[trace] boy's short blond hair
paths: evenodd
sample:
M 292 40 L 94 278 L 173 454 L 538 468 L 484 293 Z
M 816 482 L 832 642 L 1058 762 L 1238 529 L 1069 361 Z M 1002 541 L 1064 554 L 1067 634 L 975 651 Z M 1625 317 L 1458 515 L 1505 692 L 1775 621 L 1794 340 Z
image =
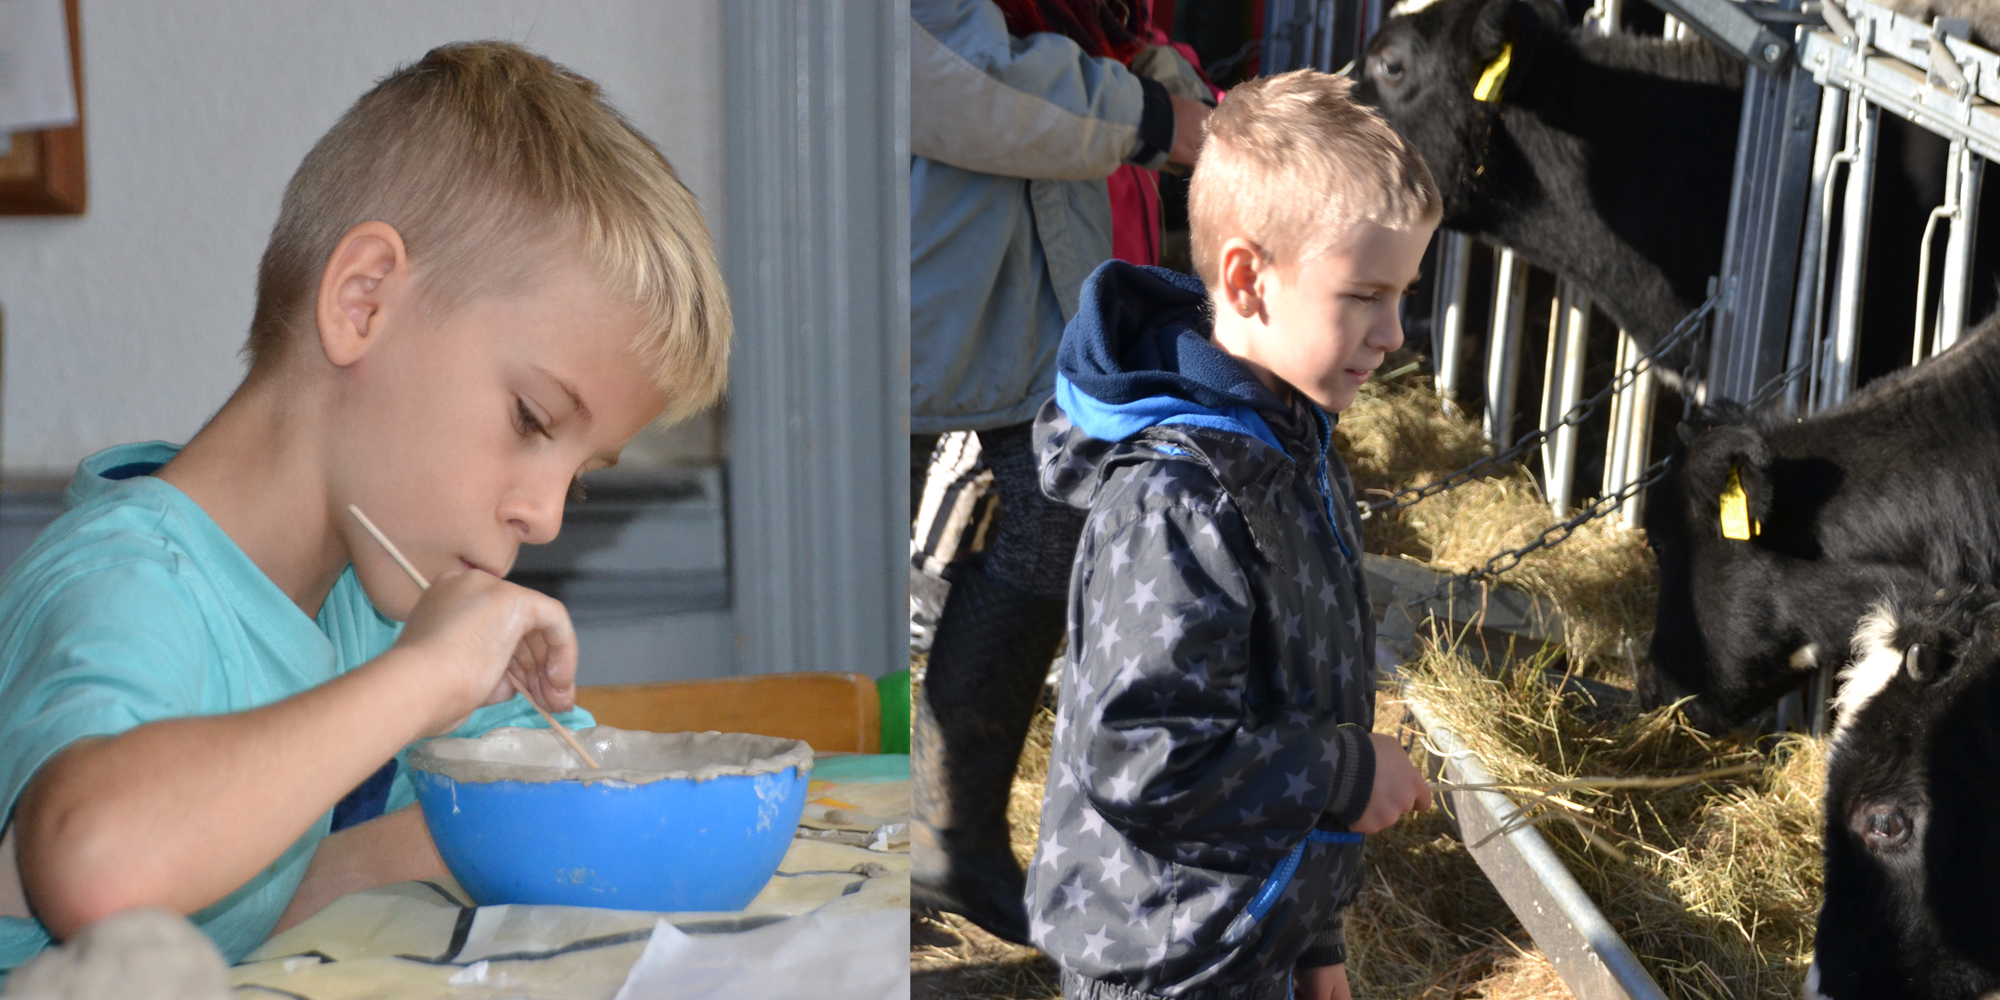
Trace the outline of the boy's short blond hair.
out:
M 597 84 L 518 46 L 496 41 L 438 47 L 370 89 L 314 146 L 291 179 L 258 275 L 257 304 L 247 348 L 253 377 L 277 365 L 297 330 L 311 330 L 320 277 L 337 243 L 354 225 L 377 220 L 395 228 L 404 241 L 423 310 L 439 317 L 475 298 L 531 286 L 533 273 L 555 254 L 580 252 L 611 294 L 632 302 L 645 323 L 633 352 L 669 400 L 662 421 L 679 420 L 713 403 L 724 390 L 732 322 L 727 293 L 699 206 L 658 150 L 600 98 Z
M 1205 138 L 1189 188 L 1190 245 L 1197 275 L 1212 288 L 1219 284 L 1220 245 L 1234 235 L 1258 245 L 1266 262 L 1290 265 L 1314 259 L 1336 249 L 1356 222 L 1366 221 L 1400 231 L 1435 222 L 1441 217 L 1441 198 L 1423 159 L 1377 112 L 1350 99 L 1350 80 L 1309 69 L 1246 81 L 1229 91 L 1207 120 Z

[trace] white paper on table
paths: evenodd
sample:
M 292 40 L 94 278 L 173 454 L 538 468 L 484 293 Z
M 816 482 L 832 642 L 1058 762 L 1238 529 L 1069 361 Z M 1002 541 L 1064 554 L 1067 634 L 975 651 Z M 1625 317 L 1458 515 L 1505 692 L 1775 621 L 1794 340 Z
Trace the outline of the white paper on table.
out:
M 647 946 L 613 1000 L 793 1000 L 906 1000 L 910 997 L 908 911 L 897 907 L 858 912 L 815 912 L 744 932 L 688 935 L 664 920 L 658 921 Z
M 64 0 L 0 0 L 0 133 L 74 125 L 79 117 L 71 73 Z

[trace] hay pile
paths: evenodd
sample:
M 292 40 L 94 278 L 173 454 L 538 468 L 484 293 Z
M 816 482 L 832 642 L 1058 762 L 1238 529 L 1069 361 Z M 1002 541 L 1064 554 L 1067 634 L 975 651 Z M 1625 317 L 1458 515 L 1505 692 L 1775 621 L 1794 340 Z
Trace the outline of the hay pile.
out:
M 1435 636 L 1429 652 L 1404 668 L 1404 680 L 1501 780 L 1540 782 L 1585 775 L 1670 775 L 1763 760 L 1764 773 L 1750 778 L 1646 792 L 1564 796 L 1588 814 L 1551 806 L 1561 817 L 1541 827 L 1576 876 L 1670 997 L 1796 997 L 1803 981 L 1820 894 L 1819 806 L 1825 744 L 1800 738 L 1754 743 L 1738 737 L 1705 737 L 1668 709 L 1593 720 L 1543 680 L 1543 668 L 1558 665 L 1555 650 L 1517 666 L 1507 678 L 1493 678 L 1455 651 L 1453 636 Z M 1642 535 L 1599 520 L 1559 546 L 1531 555 L 1502 582 L 1554 603 L 1565 624 L 1562 668 L 1627 686 L 1650 637 L 1655 575 Z M 1422 378 L 1371 383 L 1341 420 L 1339 444 L 1359 489 L 1377 496 L 1444 475 L 1489 451 L 1476 425 L 1442 403 Z M 1526 469 L 1515 467 L 1366 523 L 1368 549 L 1459 572 L 1480 565 L 1494 552 L 1527 542 L 1554 520 Z M 1463 877 L 1470 858 L 1455 841 L 1414 851 L 1398 837 L 1372 837 L 1370 860 L 1383 896 L 1408 901 L 1405 915 L 1386 905 L 1375 914 L 1386 930 L 1369 943 L 1412 971 L 1397 979 L 1420 981 L 1405 937 L 1389 929 L 1456 913 L 1421 891 Z M 1548 996 L 1547 985 L 1496 973 L 1470 994 L 1494 998 Z M 1356 958 L 1371 986 L 1380 981 L 1380 960 L 1357 946 Z M 1585 827 L 1625 859 L 1587 843 Z M 1378 732 L 1394 728 L 1386 710 L 1378 715 Z M 1444 977 L 1451 967 L 1439 960 L 1432 973 Z
M 1667 710 L 1590 722 L 1539 680 L 1543 659 L 1502 679 L 1485 676 L 1446 641 L 1404 668 L 1404 677 L 1502 780 L 1547 780 L 1584 774 L 1674 774 L 1756 759 L 1769 762 L 1758 777 L 1664 791 L 1567 796 L 1624 862 L 1595 847 L 1567 819 L 1543 824 L 1543 831 L 1669 996 L 1695 998 L 1796 997 L 1802 982 L 1819 895 L 1818 805 L 1824 745 L 1802 738 L 1759 744 L 1695 733 Z M 1435 809 L 1368 838 L 1368 880 L 1349 920 L 1350 976 L 1356 997 L 1548 999 L 1569 994 Z M 1640 537 L 1599 522 L 1552 550 L 1531 556 L 1503 582 L 1554 602 L 1564 618 L 1567 668 L 1628 686 L 1633 656 L 1643 655 L 1653 602 L 1651 558 Z M 1485 453 L 1478 425 L 1444 408 L 1422 379 L 1379 379 L 1341 419 L 1338 444 L 1360 490 L 1386 490 L 1425 482 Z M 1368 549 L 1458 571 L 1482 564 L 1496 550 L 1528 541 L 1553 519 L 1526 471 L 1515 468 L 1365 524 Z M 912 980 L 916 997 L 1010 1000 L 1059 996 L 1054 966 L 1032 949 L 1010 946 L 949 915 L 942 923 L 913 919 Z M 1030 733 L 1013 792 L 1014 845 L 1025 866 L 1033 855 L 1053 717 L 1044 711 Z M 1379 701 L 1376 731 L 1397 732 L 1405 713 L 1386 690 Z
M 1793 736 L 1756 745 L 1738 738 L 1709 738 L 1686 727 L 1670 708 L 1591 721 L 1543 680 L 1538 662 L 1525 663 L 1506 678 L 1488 677 L 1466 659 L 1447 650 L 1430 653 L 1403 667 L 1406 691 L 1426 702 L 1441 724 L 1457 732 L 1498 780 L 1538 783 L 1585 775 L 1655 776 L 1697 772 L 1745 762 L 1763 762 L 1763 773 L 1740 781 L 1719 781 L 1644 792 L 1564 792 L 1555 803 L 1532 807 L 1545 818 L 1540 827 L 1577 879 L 1670 997 L 1796 997 L 1809 962 L 1821 877 L 1818 803 L 1823 769 L 1823 742 Z

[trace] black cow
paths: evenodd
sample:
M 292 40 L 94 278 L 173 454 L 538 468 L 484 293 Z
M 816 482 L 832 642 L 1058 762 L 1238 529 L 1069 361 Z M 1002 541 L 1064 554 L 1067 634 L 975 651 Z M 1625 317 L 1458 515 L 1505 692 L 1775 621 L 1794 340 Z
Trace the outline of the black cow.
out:
M 1649 347 L 1704 298 L 1708 278 L 1717 271 L 1725 233 L 1744 70 L 1741 63 L 1705 43 L 1571 32 L 1562 6 L 1526 0 L 1443 0 L 1386 21 L 1361 62 L 1356 98 L 1377 107 L 1426 159 L 1444 200 L 1443 225 L 1515 249 L 1533 263 L 1579 281 L 1611 316 Z M 1474 85 L 1509 43 L 1511 63 L 1497 104 L 1474 99 Z
M 1808 419 L 1721 405 L 1696 425 L 1684 425 L 1674 469 L 1647 497 L 1645 527 L 1658 560 L 1660 588 L 1650 662 L 1640 670 L 1639 689 L 1645 704 L 1657 704 L 1691 694 L 1690 718 L 1706 728 L 1728 727 L 1766 706 L 1821 663 L 1843 662 L 1856 623 L 1874 603 L 1890 595 L 1920 595 L 2000 580 L 2000 319 L 1991 319 L 1944 355 L 1869 384 L 1840 406 Z M 1720 509 L 1733 471 L 1758 532 L 1746 541 L 1723 537 Z
M 1838 727 L 1829 752 L 1825 806 L 1824 896 L 1806 994 L 1809 1000 L 1894 997 L 1921 1000 L 1991 996 L 2000 989 L 2000 856 L 1993 849 L 2000 834 L 2000 794 L 1991 778 L 2000 765 L 2000 606 L 1992 589 L 1974 588 L 1925 607 L 1886 605 L 1869 615 L 1855 637 L 1855 658 L 1839 700 Z
M 1742 100 L 1743 64 L 1704 41 L 1572 31 L 1563 8 L 1548 0 L 1439 0 L 1386 21 L 1360 62 L 1356 98 L 1376 106 L 1425 158 L 1444 198 L 1443 225 L 1516 250 L 1530 262 L 1579 282 L 1611 317 L 1649 349 L 1705 297 L 1708 278 L 1720 272 Z M 1857 362 L 1862 381 L 1907 364 L 1912 327 L 1917 253 L 1929 211 L 1944 197 L 1945 140 L 1885 112 L 1880 129 L 1862 329 L 1881 333 L 1863 340 Z M 1475 85 L 1509 43 L 1511 63 L 1497 104 L 1474 99 Z M 1972 315 L 1984 315 L 1995 303 L 1994 289 L 1983 279 L 1974 285 Z M 1936 0 L 1958 14 L 2000 6 L 1996 0 Z M 1982 275 L 1997 252 L 1982 243 L 1977 256 Z M 1681 359 L 1673 358 L 1658 371 L 1678 371 Z

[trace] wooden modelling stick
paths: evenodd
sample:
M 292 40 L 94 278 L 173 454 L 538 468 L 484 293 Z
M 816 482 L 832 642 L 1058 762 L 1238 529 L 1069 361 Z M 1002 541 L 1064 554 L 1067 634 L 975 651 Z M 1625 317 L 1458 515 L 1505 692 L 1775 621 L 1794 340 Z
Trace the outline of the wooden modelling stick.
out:
M 507 677 L 514 688 L 535 710 L 553 731 L 562 739 L 593 769 L 601 769 L 601 765 L 593 759 L 570 730 L 557 720 L 532 697 L 520 680 L 509 671 Z M 356 505 L 350 504 L 347 509 L 367 531 L 423 591 L 429 590 L 429 582 L 404 556 L 386 536 Z

